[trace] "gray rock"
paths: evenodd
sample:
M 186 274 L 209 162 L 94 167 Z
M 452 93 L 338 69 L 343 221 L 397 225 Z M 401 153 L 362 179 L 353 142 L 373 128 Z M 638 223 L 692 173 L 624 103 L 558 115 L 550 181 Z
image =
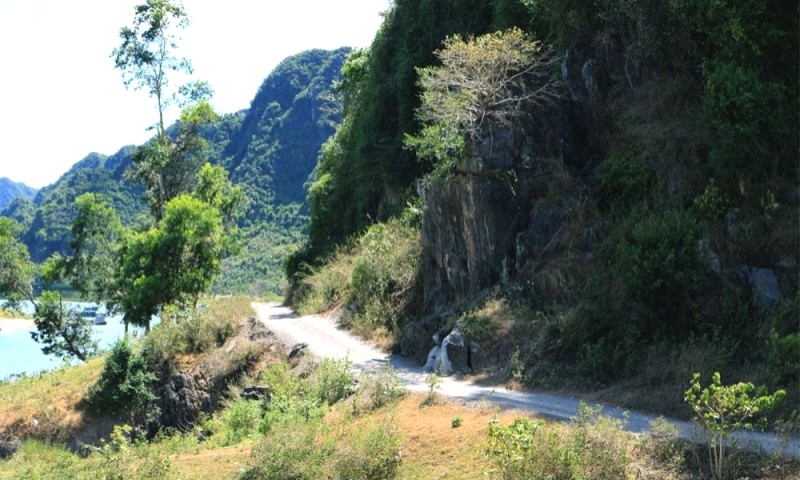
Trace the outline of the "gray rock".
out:
M 19 449 L 21 443 L 18 438 L 11 437 L 6 438 L 0 438 L 0 459 L 7 459 L 13 456 L 15 452 Z
M 269 387 L 255 386 L 247 386 L 240 391 L 240 398 L 248 400 L 267 400 L 270 398 L 271 394 Z
M 192 376 L 181 372 L 170 376 L 167 382 L 159 390 L 161 415 L 160 422 L 162 427 L 170 427 L 185 431 L 189 430 L 199 419 L 202 412 L 211 411 L 212 401 L 210 392 L 212 388 L 201 372 Z
M 309 345 L 305 343 L 297 343 L 291 347 L 290 351 L 287 358 L 290 360 L 298 359 L 305 354 L 305 350 Z
M 753 305 L 758 309 L 763 311 L 782 301 L 784 299 L 777 276 L 773 270 L 753 267 L 742 265 L 739 269 L 739 274 L 751 288 L 753 301 Z

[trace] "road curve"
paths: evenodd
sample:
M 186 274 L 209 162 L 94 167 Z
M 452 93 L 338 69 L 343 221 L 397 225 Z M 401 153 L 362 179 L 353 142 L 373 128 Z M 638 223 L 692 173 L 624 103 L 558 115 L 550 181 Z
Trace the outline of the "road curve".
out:
M 401 358 L 384 353 L 337 326 L 333 318 L 317 315 L 299 316 L 287 307 L 277 303 L 253 303 L 252 306 L 261 321 L 288 347 L 300 342 L 308 344 L 308 350 L 317 357 L 346 358 L 350 361 L 355 372 L 362 373 L 378 370 L 388 364 L 393 366 L 410 391 L 425 392 L 429 389 L 424 381 L 426 374 L 420 366 L 413 365 Z M 468 403 L 487 401 L 497 405 L 522 410 L 552 419 L 562 421 L 571 419 L 578 410 L 580 399 L 541 392 L 519 392 L 500 387 L 487 387 L 445 376 L 441 382 L 440 394 Z M 781 452 L 785 456 L 800 459 L 800 439 L 794 438 L 787 441 L 773 434 L 743 431 L 738 434 L 739 447 L 770 452 Z M 649 431 L 650 423 L 658 417 L 602 404 L 604 414 L 619 418 L 627 411 L 626 429 L 633 432 Z M 700 435 L 695 425 L 689 422 L 667 419 L 678 427 L 682 438 L 698 442 Z M 596 402 L 587 402 L 594 406 Z

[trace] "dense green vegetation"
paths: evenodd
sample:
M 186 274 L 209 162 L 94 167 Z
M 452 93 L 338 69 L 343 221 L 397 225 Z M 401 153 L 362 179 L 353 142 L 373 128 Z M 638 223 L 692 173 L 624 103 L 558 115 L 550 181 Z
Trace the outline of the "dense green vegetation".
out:
M 492 2 L 399 0 L 393 3 L 371 48 L 350 54 L 340 86 L 345 115 L 334 137 L 324 145 L 309 196 L 311 212 L 308 242 L 285 263 L 295 299 L 300 306 L 325 308 L 343 301 L 345 318 L 362 316 L 366 297 L 399 328 L 390 331 L 394 346 L 417 357 L 431 347 L 429 337 L 486 308 L 486 297 L 508 306 L 511 335 L 503 341 L 496 352 L 507 361 L 516 350 L 517 376 L 528 382 L 547 385 L 557 380 L 598 387 L 626 380 L 650 389 L 653 396 L 637 399 L 637 407 L 687 415 L 681 396 L 695 370 L 787 389 L 788 400 L 778 415 L 788 419 L 800 396 L 800 377 L 785 374 L 774 359 L 781 357 L 795 372 L 799 359 L 786 354 L 800 330 L 797 217 L 798 152 L 798 5 L 772 1 L 752 2 L 654 0 L 582 3 L 561 0 Z M 441 200 L 465 194 L 487 145 L 483 138 L 506 131 L 528 142 L 506 170 L 491 173 L 508 185 L 509 197 L 528 195 L 530 222 L 545 222 L 543 231 L 519 232 L 496 268 L 494 283 L 480 293 L 421 291 L 426 275 L 472 275 L 469 265 L 489 252 L 452 252 L 453 264 L 435 265 L 424 250 L 432 245 L 422 234 L 417 269 L 391 271 L 391 256 L 384 253 L 381 271 L 391 277 L 364 282 L 364 244 L 408 245 L 389 220 L 407 211 L 426 210 L 432 194 Z M 476 58 L 491 59 L 491 42 L 508 42 L 514 25 L 559 56 L 548 72 L 558 91 L 551 104 L 527 105 L 521 101 L 548 77 L 501 93 L 515 115 L 491 117 L 500 110 L 484 110 L 475 129 L 467 122 L 475 105 L 467 89 L 482 78 L 480 67 L 467 68 L 470 51 L 484 49 Z M 547 235 L 535 257 L 520 257 L 525 235 Z M 386 285 L 393 305 L 380 305 L 374 285 Z M 511 50 L 504 50 L 512 79 L 525 69 L 514 70 Z M 438 221 L 433 211 L 421 223 Z M 374 322 L 375 332 L 388 327 Z
M 12 181 L 4 177 L 0 179 L 0 211 L 2 211 L 8 207 L 13 202 L 18 199 L 23 199 L 32 200 L 38 190 L 23 184 Z
M 208 160 L 227 169 L 233 181 L 243 186 L 249 207 L 240 218 L 241 250 L 223 261 L 221 276 L 213 288 L 217 293 L 245 293 L 257 296 L 276 296 L 282 294 L 285 284 L 280 266 L 284 256 L 301 245 L 308 219 L 305 184 L 315 167 L 320 145 L 332 134 L 340 114 L 332 90 L 349 49 L 343 48 L 335 51 L 313 50 L 296 55 L 279 64 L 264 82 L 247 110 L 221 116 L 211 124 L 196 126 L 203 139 Z M 40 262 L 55 252 L 70 255 L 69 236 L 70 226 L 77 212 L 74 206 L 76 198 L 87 192 L 98 193 L 114 207 L 126 227 L 141 228 L 148 223 L 148 202 L 142 198 L 146 188 L 137 182 L 133 173 L 133 146 L 128 146 L 111 156 L 92 153 L 76 164 L 54 184 L 41 190 L 32 203 L 19 197 L 1 213 L 23 225 L 23 239 L 35 261 Z M 179 139 L 183 122 L 165 129 L 171 137 Z

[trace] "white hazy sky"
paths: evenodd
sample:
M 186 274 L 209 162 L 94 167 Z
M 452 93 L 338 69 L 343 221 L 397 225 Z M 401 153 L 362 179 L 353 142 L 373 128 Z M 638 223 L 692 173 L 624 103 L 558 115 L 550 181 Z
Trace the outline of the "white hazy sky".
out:
M 145 129 L 157 120 L 154 102 L 142 91 L 126 90 L 109 54 L 119 42 L 119 28 L 132 23 L 134 6 L 144 0 L 0 0 L 0 168 L 0 175 L 38 188 L 50 184 L 90 152 L 113 154 L 123 145 L 143 143 L 151 134 Z M 219 113 L 229 113 L 248 107 L 263 79 L 285 57 L 313 48 L 333 49 L 342 46 L 364 47 L 370 44 L 382 20 L 380 13 L 388 8 L 388 0 L 183 0 L 192 24 L 181 32 L 182 54 L 191 59 L 197 79 L 208 81 L 216 92 L 212 102 Z

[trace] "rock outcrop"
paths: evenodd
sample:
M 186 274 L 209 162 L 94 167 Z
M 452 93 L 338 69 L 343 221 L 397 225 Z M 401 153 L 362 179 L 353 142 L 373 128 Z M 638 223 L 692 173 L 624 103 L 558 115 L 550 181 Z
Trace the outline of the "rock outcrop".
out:
M 578 166 L 587 166 L 593 156 L 592 151 L 603 149 L 608 124 L 599 120 L 601 106 L 608 86 L 605 64 L 572 47 L 567 53 L 562 64 L 566 94 L 561 103 L 522 113 L 506 125 L 485 125 L 479 139 L 469 141 L 469 156 L 459 163 L 447 178 L 430 182 L 424 189 L 425 203 L 422 232 L 425 307 L 428 312 L 436 312 L 497 284 L 504 285 L 509 280 L 532 281 L 534 275 L 546 268 L 547 257 L 559 254 L 565 243 L 577 244 L 574 238 L 567 239 L 564 230 L 570 223 L 583 194 L 580 180 L 572 172 Z M 553 196 L 553 189 L 564 189 Z
M 150 433 L 154 433 L 158 427 L 168 427 L 186 431 L 197 423 L 203 413 L 210 413 L 218 407 L 226 392 L 230 382 L 253 365 L 256 360 L 269 350 L 277 348 L 277 341 L 261 322 L 251 317 L 240 328 L 239 334 L 229 340 L 221 347 L 213 351 L 198 365 L 188 371 L 179 371 L 167 377 L 158 390 L 160 414 L 159 422 L 147 426 Z

